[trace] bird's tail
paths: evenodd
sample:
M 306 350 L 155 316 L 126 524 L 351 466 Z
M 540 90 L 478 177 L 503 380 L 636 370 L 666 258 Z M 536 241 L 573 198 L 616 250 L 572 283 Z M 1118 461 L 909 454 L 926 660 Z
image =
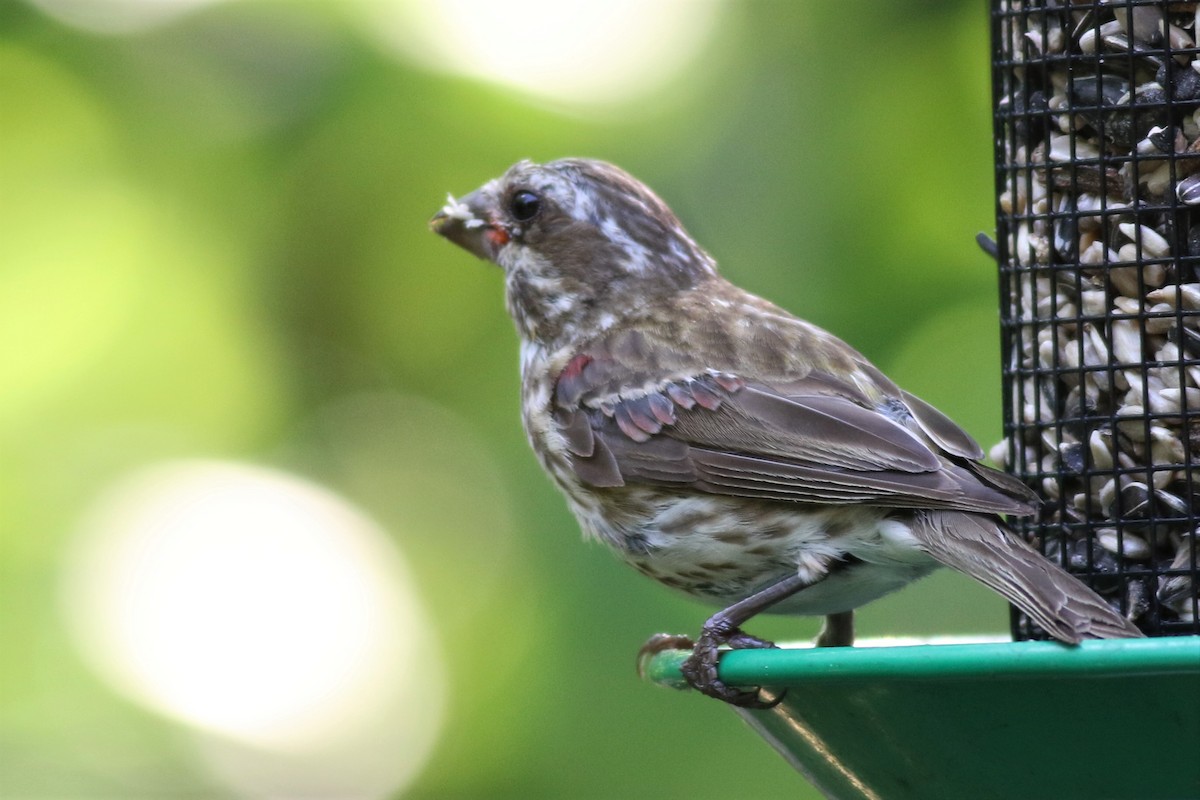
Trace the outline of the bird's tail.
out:
M 1003 596 L 1056 639 L 1074 645 L 1083 639 L 1128 638 L 1144 636 L 1133 624 L 1116 612 L 1092 590 L 1007 530 L 996 517 L 953 511 L 921 511 L 914 515 L 912 534 L 934 559 L 983 583 Z

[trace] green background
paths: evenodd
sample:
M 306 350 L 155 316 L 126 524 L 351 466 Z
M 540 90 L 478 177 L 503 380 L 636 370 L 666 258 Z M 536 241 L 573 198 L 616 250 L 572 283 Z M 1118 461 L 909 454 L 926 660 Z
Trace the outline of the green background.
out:
M 63 624 L 60 597 L 64 553 L 91 500 L 131 470 L 167 459 L 201 456 L 270 465 L 327 486 L 380 522 L 407 559 L 445 659 L 448 705 L 434 754 L 405 797 L 816 797 L 812 790 L 720 704 L 640 683 L 633 671 L 636 649 L 654 631 L 693 633 L 711 610 L 648 582 L 581 537 L 565 506 L 534 463 L 518 423 L 517 341 L 502 305 L 501 273 L 431 235 L 425 224 L 449 192 L 466 193 L 519 159 L 585 155 L 614 161 L 656 188 L 734 281 L 845 337 L 901 384 L 955 417 L 987 447 L 1001 435 L 995 270 L 972 239 L 993 226 L 986 8 L 977 3 L 726 2 L 700 56 L 657 93 L 602 110 L 558 109 L 518 91 L 417 66 L 379 44 L 343 3 L 225 2 L 142 32 L 112 36 L 82 32 L 15 0 L 0 3 L 0 790 L 11 797 L 223 797 L 232 793 L 194 757 L 186 729 L 125 699 L 89 669 Z M 859 612 L 860 636 L 1002 633 L 1008 624 L 1003 602 L 958 576 L 941 574 Z M 814 636 L 817 619 L 756 620 L 754 633 L 787 640 Z

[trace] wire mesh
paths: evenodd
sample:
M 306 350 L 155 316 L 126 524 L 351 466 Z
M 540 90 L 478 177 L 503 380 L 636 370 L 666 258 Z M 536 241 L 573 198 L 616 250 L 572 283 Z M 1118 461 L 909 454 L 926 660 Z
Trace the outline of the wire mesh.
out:
M 1200 633 L 1198 527 L 1200 523 L 1200 412 L 1200 70 L 1198 3 L 1154 0 L 1095 2 L 992 0 L 993 69 L 998 248 L 1004 356 L 1005 441 L 992 454 L 1044 497 L 1038 516 L 1013 522 L 1042 553 L 1082 579 L 1151 636 Z M 1046 638 L 1044 633 L 1014 609 L 1013 634 L 1017 639 Z

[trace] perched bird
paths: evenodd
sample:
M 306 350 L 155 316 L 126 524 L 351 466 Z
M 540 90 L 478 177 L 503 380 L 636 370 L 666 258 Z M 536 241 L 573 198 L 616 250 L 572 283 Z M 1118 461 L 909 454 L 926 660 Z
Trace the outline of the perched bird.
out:
M 521 338 L 522 416 L 528 439 L 546 471 L 564 494 L 586 535 L 604 542 L 639 572 L 724 609 L 706 621 L 683 668 L 689 683 L 706 694 L 738 705 L 762 706 L 758 693 L 723 685 L 716 670 L 718 647 L 773 647 L 740 627 L 760 611 L 828 616 L 818 644 L 850 645 L 853 609 L 946 565 L 996 590 L 1061 642 L 1142 635 L 1094 592 L 1008 531 L 999 515 L 1029 515 L 1036 509 L 1037 497 L 1017 479 L 982 465 L 979 445 L 937 409 L 904 391 L 841 339 L 726 281 L 661 198 L 614 165 L 589 159 L 564 159 L 541 165 L 524 161 L 460 200 L 452 198 L 431 220 L 433 231 L 504 270 L 507 306 Z M 681 644 L 682 637 L 660 637 L 647 644 L 651 648 Z

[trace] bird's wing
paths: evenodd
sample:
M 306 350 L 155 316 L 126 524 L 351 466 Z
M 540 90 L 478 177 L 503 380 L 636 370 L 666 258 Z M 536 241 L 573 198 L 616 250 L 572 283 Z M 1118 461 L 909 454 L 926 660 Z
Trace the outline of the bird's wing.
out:
M 797 379 L 753 380 L 728 371 L 702 370 L 664 380 L 653 364 L 614 355 L 614 347 L 594 346 L 577 355 L 557 379 L 553 402 L 555 422 L 567 445 L 575 473 L 583 482 L 599 488 L 641 483 L 682 486 L 708 493 L 807 503 L 873 504 L 887 507 L 936 508 L 1023 515 L 1033 512 L 1034 496 L 1017 480 L 978 464 L 979 446 L 938 411 L 896 388 L 864 360 L 859 381 L 869 382 L 870 394 L 855 383 L 815 368 Z

